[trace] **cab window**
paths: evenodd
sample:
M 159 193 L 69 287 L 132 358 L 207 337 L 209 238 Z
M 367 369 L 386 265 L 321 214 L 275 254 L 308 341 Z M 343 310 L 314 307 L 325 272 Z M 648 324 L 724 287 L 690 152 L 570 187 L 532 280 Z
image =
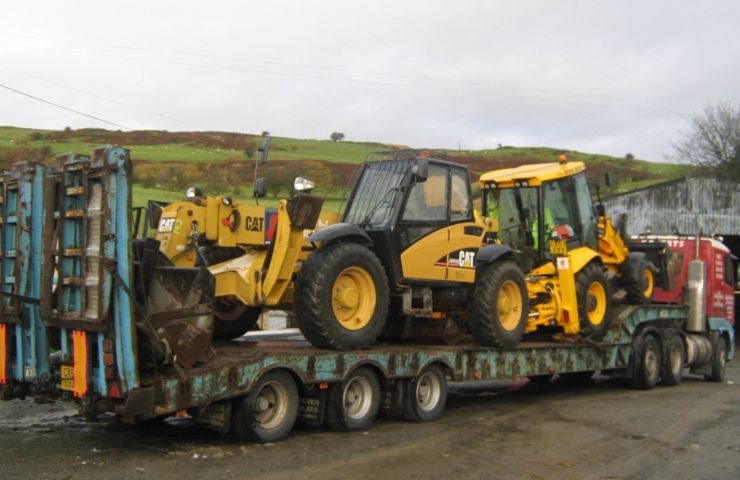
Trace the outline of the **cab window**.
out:
M 469 194 L 469 185 L 467 175 L 465 171 L 460 169 L 451 169 L 451 189 L 450 212 L 450 221 L 454 222 L 471 218 L 472 207 L 471 202 L 471 198 Z
M 403 221 L 447 221 L 447 202 L 448 194 L 447 190 L 448 184 L 447 179 L 448 169 L 442 166 L 436 165 L 430 165 L 429 167 L 427 180 L 422 183 L 417 183 L 411 188 L 402 217 Z

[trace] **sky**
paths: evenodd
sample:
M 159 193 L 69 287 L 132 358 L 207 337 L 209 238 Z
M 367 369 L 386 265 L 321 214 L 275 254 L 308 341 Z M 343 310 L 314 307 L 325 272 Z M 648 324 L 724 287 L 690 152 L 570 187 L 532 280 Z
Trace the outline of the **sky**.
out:
M 248 133 L 268 131 L 277 136 L 326 139 L 335 131 L 344 132 L 348 141 L 370 141 L 433 148 L 491 149 L 499 146 L 543 146 L 659 161 L 676 161 L 671 145 L 679 140 L 691 117 L 711 103 L 740 100 L 740 3 L 735 0 L 691 1 L 594 1 L 408 0 L 338 1 L 138 1 L 39 0 L 10 3 L 0 17 L 0 125 L 54 129 L 91 127 L 117 129 L 214 130 Z

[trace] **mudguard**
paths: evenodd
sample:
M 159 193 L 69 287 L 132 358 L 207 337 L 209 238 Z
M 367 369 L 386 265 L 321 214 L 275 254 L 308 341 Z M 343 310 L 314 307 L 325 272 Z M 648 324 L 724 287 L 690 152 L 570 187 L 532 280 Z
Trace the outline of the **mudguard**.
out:
M 352 239 L 369 245 L 373 245 L 373 241 L 366 232 L 356 225 L 347 223 L 337 223 L 323 228 L 309 235 L 308 240 L 312 243 L 316 243 L 321 242 L 325 244 L 341 239 Z
M 475 259 L 475 264 L 476 268 L 492 263 L 504 256 L 509 255 L 513 255 L 511 249 L 508 245 L 500 244 L 495 244 L 491 245 L 487 245 L 481 248 L 478 252 Z

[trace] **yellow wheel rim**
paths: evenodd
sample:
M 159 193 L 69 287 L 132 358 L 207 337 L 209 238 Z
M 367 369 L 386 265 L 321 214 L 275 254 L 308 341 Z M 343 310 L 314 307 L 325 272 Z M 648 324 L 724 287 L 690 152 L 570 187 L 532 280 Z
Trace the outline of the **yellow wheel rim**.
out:
M 652 296 L 654 288 L 654 279 L 653 272 L 649 269 L 646 268 L 643 272 L 643 284 L 645 287 L 643 291 L 643 295 L 645 298 L 649 298 Z
M 510 331 L 515 329 L 520 321 L 522 309 L 522 297 L 520 288 L 513 280 L 506 280 L 501 286 L 498 294 L 497 305 L 497 309 L 500 323 L 505 330 Z
M 367 326 L 371 319 L 375 310 L 376 300 L 376 289 L 372 278 L 368 272 L 360 267 L 353 266 L 345 269 L 338 275 L 332 287 L 332 310 L 337 320 L 342 327 L 349 330 L 359 330 Z
M 599 282 L 593 282 L 589 287 L 587 292 L 586 301 L 587 310 L 586 314 L 591 325 L 599 325 L 604 321 L 607 305 L 607 301 L 606 292 L 603 284 Z

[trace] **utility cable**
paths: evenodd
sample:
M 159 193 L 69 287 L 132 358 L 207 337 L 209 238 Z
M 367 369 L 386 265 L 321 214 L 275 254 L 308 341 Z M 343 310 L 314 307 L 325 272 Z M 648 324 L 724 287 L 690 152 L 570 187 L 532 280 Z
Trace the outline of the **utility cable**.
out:
M 29 77 L 62 88 L 91 97 L 129 108 L 145 113 L 192 126 L 200 129 L 207 130 L 208 128 L 201 125 L 149 110 L 134 105 L 108 98 L 92 93 L 81 90 L 77 88 L 65 85 L 43 78 L 39 76 L 18 70 L 4 65 L 0 65 L 0 68 Z
M 133 130 L 130 128 L 95 116 L 46 100 L 8 86 L 0 83 L 0 87 L 35 100 L 58 108 L 102 122 L 111 125 L 128 130 Z

